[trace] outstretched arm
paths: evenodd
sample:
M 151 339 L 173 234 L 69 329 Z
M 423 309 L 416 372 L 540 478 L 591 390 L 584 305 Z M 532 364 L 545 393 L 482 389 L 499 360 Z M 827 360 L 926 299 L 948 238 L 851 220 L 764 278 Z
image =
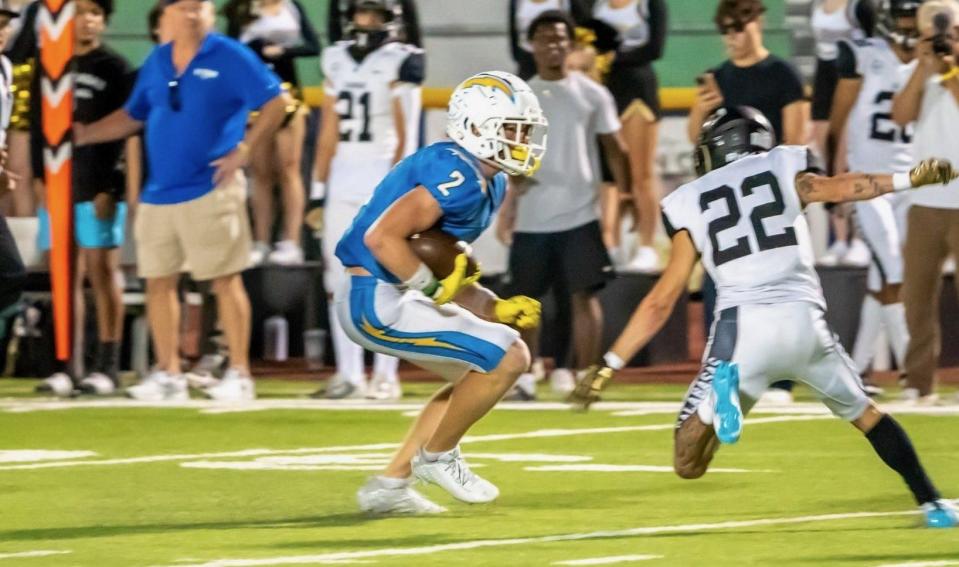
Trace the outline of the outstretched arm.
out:
M 929 159 L 923 161 L 908 173 L 901 173 L 892 175 L 851 173 L 830 177 L 821 176 L 808 172 L 800 173 L 796 179 L 796 188 L 804 205 L 814 202 L 840 202 L 868 200 L 887 193 L 925 186 L 949 183 L 959 176 L 947 160 Z
M 125 109 L 119 109 L 104 118 L 91 124 L 76 123 L 73 127 L 74 142 L 79 146 L 95 144 L 124 139 L 137 133 L 142 129 L 143 123 L 131 117 Z
M 641 302 L 626 327 L 615 342 L 609 352 L 617 356 L 622 361 L 630 361 L 659 332 L 669 318 L 677 301 L 686 288 L 693 269 L 698 259 L 698 253 L 687 231 L 682 230 L 673 235 L 671 257 L 665 270 L 651 291 Z

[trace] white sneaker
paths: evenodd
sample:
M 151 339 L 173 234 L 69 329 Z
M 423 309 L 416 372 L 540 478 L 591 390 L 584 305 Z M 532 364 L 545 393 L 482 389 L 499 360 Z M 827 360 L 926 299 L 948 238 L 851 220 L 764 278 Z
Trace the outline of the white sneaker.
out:
M 459 446 L 449 451 L 441 454 L 437 460 L 431 461 L 426 459 L 421 449 L 412 460 L 412 469 L 414 476 L 423 481 L 436 484 L 444 489 L 457 499 L 469 503 L 486 503 L 495 500 L 499 494 L 499 490 L 495 485 L 473 473 L 460 452 Z
M 251 267 L 258 266 L 264 264 L 271 253 L 271 247 L 266 243 L 257 241 L 253 243 L 250 253 L 250 258 L 249 262 Z
M 204 390 L 204 394 L 212 400 L 228 402 L 234 402 L 251 401 L 256 398 L 254 381 L 248 374 L 242 373 L 238 369 L 231 368 L 226 372 L 221 380 L 215 385 Z
M 393 379 L 380 375 L 375 375 L 369 383 L 366 389 L 366 398 L 375 400 L 386 401 L 396 401 L 402 399 L 402 389 L 397 379 Z
M 849 247 L 846 242 L 837 240 L 828 248 L 824 256 L 818 260 L 818 264 L 825 266 L 834 266 L 839 264 L 849 251 Z
M 335 375 L 328 380 L 327 386 L 323 392 L 322 397 L 326 399 L 365 399 L 367 388 L 365 377 L 361 382 L 357 383 L 339 378 L 339 375 Z
M 621 267 L 621 271 L 626 272 L 655 273 L 660 271 L 660 264 L 659 255 L 653 247 L 649 246 L 639 246 L 635 255 L 630 261 Z
M 758 403 L 766 405 L 787 405 L 793 403 L 793 396 L 791 392 L 780 388 L 769 388 L 762 394 Z
M 302 265 L 304 262 L 304 253 L 302 248 L 296 242 L 289 240 L 285 240 L 276 243 L 274 250 L 268 254 L 267 261 L 272 264 L 289 266 L 296 265 Z
M 381 477 L 373 477 L 357 491 L 357 500 L 361 511 L 370 514 L 397 514 L 408 515 L 437 514 L 447 512 L 446 508 L 433 503 L 411 487 L 409 478 L 397 486 L 391 486 L 387 484 L 390 479 L 385 480 Z
M 924 396 L 921 396 L 917 388 L 904 388 L 900 395 L 900 401 L 904 404 L 914 406 L 925 406 L 925 407 L 938 405 L 940 398 L 939 394 L 935 393 L 931 393 Z
M 871 258 L 871 253 L 865 243 L 860 238 L 854 238 L 850 243 L 848 252 L 841 260 L 843 264 L 850 266 L 864 267 L 869 265 Z
M 542 358 L 536 358 L 532 363 L 530 370 L 530 372 L 533 376 L 535 381 L 539 382 L 543 381 L 546 377 L 546 373 L 545 366 L 544 362 Z
M 186 379 L 179 375 L 174 376 L 164 371 L 154 371 L 139 383 L 126 389 L 126 395 L 133 399 L 141 401 L 184 401 L 189 400 Z
M 49 393 L 59 397 L 68 397 L 72 395 L 74 391 L 74 385 L 70 376 L 62 372 L 58 372 L 43 380 L 36 388 L 37 393 Z
M 226 356 L 219 354 L 207 354 L 202 356 L 192 368 L 185 373 L 186 380 L 191 388 L 202 390 L 215 386 L 219 381 L 218 375 L 223 374 L 223 367 L 226 360 Z
M 572 392 L 576 386 L 576 380 L 574 374 L 569 369 L 561 368 L 556 368 L 549 375 L 549 380 L 551 389 L 554 393 L 566 395 Z
M 95 372 L 82 379 L 79 385 L 79 389 L 84 393 L 101 396 L 113 395 L 116 391 L 116 385 L 110 377 L 100 372 Z

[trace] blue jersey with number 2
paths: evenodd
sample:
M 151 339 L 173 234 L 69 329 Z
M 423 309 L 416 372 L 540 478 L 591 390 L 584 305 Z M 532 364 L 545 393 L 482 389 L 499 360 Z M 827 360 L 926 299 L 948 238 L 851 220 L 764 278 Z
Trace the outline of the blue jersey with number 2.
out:
M 364 243 L 364 235 L 392 205 L 417 186 L 424 186 L 440 205 L 443 213 L 436 226 L 461 240 L 472 243 L 490 225 L 493 215 L 502 203 L 506 193 L 507 183 L 506 175 L 500 172 L 491 179 L 485 179 L 480 170 L 480 162 L 455 143 L 447 141 L 428 146 L 397 164 L 376 188 L 371 198 L 358 214 L 350 228 L 338 243 L 335 254 L 345 267 L 362 267 L 379 279 L 398 284 L 398 279 L 379 263 Z

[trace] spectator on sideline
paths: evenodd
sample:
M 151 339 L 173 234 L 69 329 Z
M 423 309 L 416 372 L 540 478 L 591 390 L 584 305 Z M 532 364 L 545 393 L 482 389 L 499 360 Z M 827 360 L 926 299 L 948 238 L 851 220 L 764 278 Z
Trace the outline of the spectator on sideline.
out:
M 605 82 L 616 102 L 627 146 L 632 177 L 631 192 L 635 212 L 635 225 L 639 238 L 636 253 L 622 268 L 627 271 L 654 272 L 659 269 L 660 261 L 654 246 L 654 239 L 660 216 L 659 210 L 660 190 L 658 182 L 656 160 L 660 112 L 659 88 L 657 76 L 652 64 L 663 56 L 667 32 L 667 6 L 665 0 L 600 0 L 594 5 L 592 15 L 619 32 L 618 46 Z
M 36 214 L 37 198 L 36 190 L 29 185 L 34 177 L 32 169 L 31 150 L 31 98 L 34 87 L 38 51 L 37 26 L 37 15 L 42 2 L 38 0 L 7 0 L 3 3 L 8 11 L 21 13 L 10 24 L 10 38 L 7 43 L 5 53 L 13 65 L 12 72 L 14 102 L 7 136 L 8 160 L 8 168 L 12 175 L 21 180 L 19 190 L 11 192 L 6 203 L 6 211 L 10 216 L 23 217 L 31 217 Z M 39 85 L 38 77 L 35 84 Z
M 300 241 L 306 197 L 301 166 L 308 110 L 302 102 L 302 92 L 295 65 L 297 58 L 319 56 L 320 48 L 319 40 L 302 4 L 296 0 L 230 0 L 222 10 L 228 20 L 228 35 L 239 40 L 254 50 L 267 65 L 280 77 L 284 87 L 296 99 L 288 108 L 283 125 L 272 140 L 266 140 L 263 146 L 252 148 L 251 163 L 252 176 L 251 186 L 254 239 L 252 261 L 254 265 L 267 261 L 274 264 L 287 265 L 303 264 L 304 256 Z M 273 190 L 278 181 L 281 189 L 283 217 L 281 239 L 271 248 L 275 208 Z
M 74 378 L 82 392 L 98 395 L 112 395 L 119 385 L 119 360 L 123 329 L 122 275 L 119 266 L 126 225 L 127 207 L 123 199 L 127 182 L 122 168 L 123 140 L 105 143 L 76 148 L 74 153 L 72 189 L 74 206 L 74 227 L 77 253 L 74 283 L 76 287 L 75 316 L 78 323 L 77 337 L 83 337 L 84 306 L 83 281 L 88 278 L 93 291 L 97 325 L 96 355 L 91 369 L 85 369 L 83 378 L 58 371 L 42 382 L 37 389 L 68 397 L 74 392 Z M 76 0 L 74 61 L 76 76 L 74 94 L 74 120 L 82 123 L 94 122 L 121 108 L 129 95 L 132 82 L 131 70 L 125 60 L 101 41 L 113 11 L 113 0 Z M 42 206 L 38 213 L 40 221 L 39 249 L 50 250 L 50 217 Z M 46 188 L 41 182 L 37 185 L 43 188 L 41 203 L 46 203 Z
M 766 9 L 761 0 L 721 0 L 716 11 L 715 22 L 726 46 L 729 59 L 719 66 L 701 75 L 699 89 L 687 125 L 688 138 L 694 143 L 698 139 L 703 121 L 712 111 L 721 106 L 748 106 L 758 110 L 767 117 L 774 129 L 776 144 L 799 145 L 806 143 L 810 118 L 810 104 L 805 98 L 803 83 L 798 71 L 791 63 L 769 52 L 763 43 L 763 15 Z M 713 282 L 707 277 L 704 283 L 704 299 L 707 330 L 712 325 L 715 294 Z M 774 383 L 767 394 L 770 398 L 785 401 L 790 398 L 791 383 Z
M 534 19 L 543 12 L 557 10 L 568 12 L 576 23 L 583 23 L 590 19 L 589 13 L 588 0 L 510 0 L 509 4 L 510 44 L 512 58 L 517 63 L 517 75 L 524 80 L 531 78 L 536 72 L 536 67 L 532 52 L 532 47 L 527 39 L 529 26 Z
M 5 325 L 4 312 L 18 302 L 26 276 L 26 272 L 14 239 L 5 220 L 4 215 L 0 212 L 0 325 Z M 0 55 L 0 122 L 0 199 L 15 188 L 15 181 L 7 170 L 6 137 L 14 102 L 12 90 L 12 64 L 6 56 Z M 2 51 L 11 32 L 10 21 L 19 16 L 18 12 L 7 8 L 3 2 L 0 6 L 0 51 Z M 4 332 L 0 327 L 0 336 Z
M 352 39 L 326 47 L 322 59 L 325 82 L 320 135 L 316 151 L 313 197 L 326 196 L 322 217 L 322 245 L 324 261 L 324 284 L 330 304 L 330 325 L 335 355 L 336 373 L 328 379 L 326 387 L 312 396 L 334 399 L 365 397 L 382 400 L 396 400 L 402 396 L 398 375 L 398 358 L 382 353 L 374 354 L 372 380 L 366 381 L 363 347 L 351 340 L 338 320 L 332 297 L 348 276 L 335 252 L 336 247 L 376 188 L 394 166 L 417 149 L 419 110 L 408 103 L 418 98 L 425 71 L 424 50 L 398 41 L 397 28 L 400 16 L 381 1 L 357 0 L 348 11 L 351 23 L 348 29 Z M 318 228 L 316 214 L 311 211 L 308 221 L 314 229 Z
M 401 23 L 399 27 L 397 40 L 422 48 L 422 37 L 415 0 L 383 0 L 384 4 L 396 14 L 400 16 Z M 351 6 L 359 0 L 330 0 L 329 4 L 328 25 L 328 37 L 331 44 L 342 40 L 349 39 L 348 29 L 350 21 L 348 16 Z
M 906 386 L 902 394 L 906 401 L 933 406 L 938 400 L 935 377 L 941 346 L 939 323 L 939 303 L 943 265 L 947 257 L 959 258 L 959 180 L 947 185 L 924 188 L 911 193 L 912 205 L 908 213 L 903 290 L 903 297 L 910 340 L 905 362 Z M 936 155 L 959 163 L 959 42 L 959 3 L 954 0 L 930 0 L 921 6 L 918 13 L 918 22 L 922 38 L 917 47 L 919 63 L 907 85 L 894 99 L 893 118 L 901 127 L 916 120 L 914 139 L 917 161 Z M 945 29 L 937 30 L 934 23 L 945 23 Z
M 162 0 L 174 41 L 154 49 L 141 69 L 127 106 L 95 124 L 75 124 L 74 133 L 79 146 L 127 137 L 145 128 L 149 178 L 140 197 L 134 228 L 140 276 L 147 279 L 147 308 L 157 359 L 157 369 L 126 393 L 132 397 L 145 400 L 179 400 L 188 398 L 186 382 L 181 373 L 178 348 L 180 311 L 176 288 L 182 270 L 188 269 L 196 281 L 212 280 L 219 313 L 231 354 L 231 367 L 217 385 L 205 390 L 211 398 L 225 400 L 251 400 L 255 394 L 249 370 L 250 304 L 240 276 L 249 262 L 250 238 L 242 168 L 248 164 L 250 147 L 272 136 L 280 124 L 291 98 L 282 91 L 278 78 L 246 46 L 214 32 L 215 10 L 210 0 Z M 245 125 L 250 112 L 259 109 L 260 113 L 248 130 Z
M 573 368 L 583 369 L 600 356 L 603 316 L 597 294 L 614 275 L 597 216 L 601 174 L 598 167 L 597 136 L 620 189 L 629 188 L 628 163 L 614 100 L 608 90 L 580 72 L 567 70 L 566 60 L 573 47 L 575 24 L 568 14 L 555 10 L 542 13 L 531 22 L 527 32 L 538 72 L 528 83 L 539 100 L 550 128 L 550 149 L 534 177 L 522 180 L 516 178 L 499 215 L 497 229 L 500 239 L 510 246 L 508 295 L 518 294 L 541 299 L 551 288 L 558 302 L 571 301 Z M 576 386 L 565 351 L 568 345 L 562 345 L 550 382 L 556 392 L 569 393 Z M 526 373 L 517 382 L 516 398 L 532 399 L 536 396 L 533 375 Z M 529 336 L 527 342 L 535 356 L 538 337 Z

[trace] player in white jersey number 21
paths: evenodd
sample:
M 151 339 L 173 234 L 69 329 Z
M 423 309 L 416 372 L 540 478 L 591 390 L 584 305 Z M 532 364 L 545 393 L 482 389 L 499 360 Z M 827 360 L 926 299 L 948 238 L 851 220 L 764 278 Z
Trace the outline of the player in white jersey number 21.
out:
M 804 382 L 820 397 L 828 408 L 863 432 L 881 459 L 902 476 L 924 513 L 929 527 L 954 527 L 957 523 L 956 510 L 942 498 L 925 472 L 905 431 L 865 395 L 858 373 L 824 319 L 825 303 L 814 265 L 809 233 L 802 208 L 809 203 L 863 200 L 891 192 L 950 181 L 958 176 L 949 163 L 941 160 L 925 160 L 909 172 L 891 175 L 847 174 L 830 178 L 817 173 L 807 147 L 783 146 L 772 149 L 772 129 L 765 117 L 750 107 L 717 109 L 704 124 L 696 155 L 698 179 L 677 189 L 662 201 L 664 223 L 672 237 L 672 255 L 664 273 L 599 366 L 587 373 L 570 400 L 587 408 L 605 384 L 661 329 L 685 287 L 699 256 L 718 287 L 717 316 L 710 335 L 702 370 L 688 391 L 675 431 L 674 470 L 682 478 L 694 479 L 703 476 L 720 443 L 735 443 L 741 436 L 743 417 L 771 382 L 787 379 Z

